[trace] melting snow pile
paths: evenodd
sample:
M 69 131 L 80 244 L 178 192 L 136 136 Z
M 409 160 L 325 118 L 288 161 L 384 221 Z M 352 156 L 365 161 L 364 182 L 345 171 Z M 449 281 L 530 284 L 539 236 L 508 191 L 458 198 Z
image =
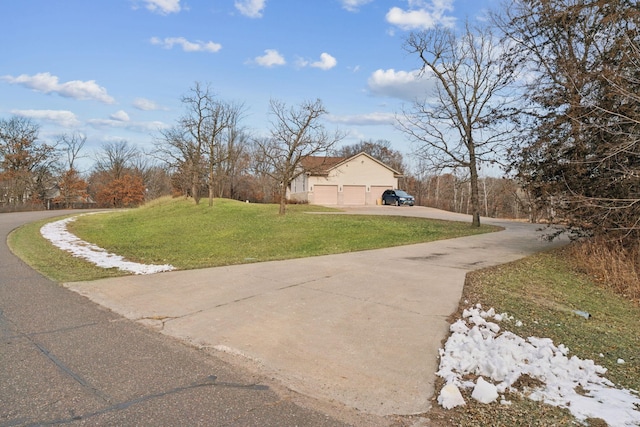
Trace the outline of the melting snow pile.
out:
M 103 249 L 97 246 L 84 241 L 67 231 L 66 227 L 69 222 L 74 221 L 77 217 L 71 217 L 44 225 L 41 229 L 42 236 L 51 241 L 53 245 L 74 255 L 74 256 L 82 258 L 102 268 L 116 268 L 136 274 L 150 274 L 174 270 L 174 267 L 170 265 L 150 265 L 137 263 L 125 260 L 123 257 L 110 253 Z
M 438 398 L 438 403 L 447 409 L 466 404 L 459 388 L 473 389 L 472 398 L 484 403 L 494 402 L 506 391 L 518 392 L 512 386 L 523 374 L 543 382 L 543 386 L 528 390 L 528 398 L 568 409 L 578 420 L 583 421 L 590 417 L 604 419 L 610 426 L 640 426 L 640 399 L 637 391 L 616 388 L 614 384 L 602 376 L 607 370 L 590 360 L 582 360 L 575 356 L 568 357 L 569 349 L 563 345 L 554 345 L 551 339 L 530 337 L 526 340 L 508 331 L 500 332 L 501 328 L 496 322 L 514 319 L 504 314 L 496 314 L 494 310 L 482 311 L 479 305 L 463 312 L 463 317 L 450 327 L 452 334 L 440 352 L 441 359 L 438 374 L 447 381 Z M 462 379 L 468 374 L 479 376 L 476 383 Z M 502 396 L 501 403 L 510 404 Z

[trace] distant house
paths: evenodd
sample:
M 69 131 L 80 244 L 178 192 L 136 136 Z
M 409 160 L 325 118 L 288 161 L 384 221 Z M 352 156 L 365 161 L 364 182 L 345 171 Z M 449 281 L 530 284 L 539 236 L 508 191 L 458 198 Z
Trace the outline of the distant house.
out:
M 84 209 L 95 208 L 97 204 L 88 194 L 74 196 L 69 200 L 66 201 L 62 200 L 62 195 L 58 184 L 54 184 L 45 191 L 45 205 L 47 210 L 71 208 L 76 209 Z
M 289 200 L 321 205 L 376 205 L 384 191 L 388 189 L 396 189 L 398 185 L 398 178 L 402 177 L 402 174 L 365 153 L 360 153 L 350 158 L 338 157 L 305 157 L 301 163 L 304 172 L 290 184 L 287 194 Z

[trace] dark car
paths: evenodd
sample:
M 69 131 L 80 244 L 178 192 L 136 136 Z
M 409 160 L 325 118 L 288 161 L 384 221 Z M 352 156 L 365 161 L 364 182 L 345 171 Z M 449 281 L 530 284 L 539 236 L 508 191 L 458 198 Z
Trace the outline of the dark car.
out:
M 382 205 L 393 205 L 397 206 L 404 205 L 414 206 L 415 201 L 414 197 L 402 190 L 386 190 L 382 195 Z

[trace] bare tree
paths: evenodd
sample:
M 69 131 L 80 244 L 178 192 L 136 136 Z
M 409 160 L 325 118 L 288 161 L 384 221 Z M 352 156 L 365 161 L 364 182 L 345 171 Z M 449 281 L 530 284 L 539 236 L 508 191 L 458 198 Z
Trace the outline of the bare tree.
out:
M 3 202 L 16 205 L 35 200 L 44 201 L 46 191 L 53 181 L 52 169 L 59 156 L 54 146 L 38 142 L 39 134 L 39 126 L 30 120 L 19 116 L 15 116 L 7 120 L 0 118 L 0 182 L 2 186 L 2 192 L 0 196 Z
M 463 168 L 470 176 L 472 223 L 475 227 L 480 225 L 480 209 L 478 179 L 481 163 L 499 161 L 497 155 L 513 130 L 507 123 L 513 112 L 512 107 L 513 99 L 509 97 L 508 90 L 514 78 L 513 68 L 503 56 L 503 49 L 489 28 L 472 28 L 468 23 L 460 37 L 452 30 L 438 28 L 410 34 L 405 43 L 405 48 L 409 53 L 418 55 L 422 63 L 421 76 L 435 81 L 434 93 L 416 100 L 411 109 L 403 111 L 398 121 L 399 128 L 407 134 L 418 146 L 416 154 L 431 163 L 436 170 Z
M 202 148 L 189 134 L 183 127 L 178 125 L 169 129 L 161 131 L 160 143 L 157 146 L 157 154 L 170 168 L 173 172 L 173 186 L 185 195 L 193 197 L 196 204 L 199 204 L 200 198 L 200 192 L 205 180 L 204 161 L 202 153 Z
M 256 141 L 260 155 L 267 166 L 263 169 L 279 184 L 280 202 L 279 214 L 284 215 L 286 211 L 286 198 L 287 188 L 294 179 L 304 172 L 299 166 L 304 157 L 325 154 L 338 142 L 344 138 L 343 133 L 337 130 L 333 133 L 328 132 L 320 120 L 327 112 L 319 99 L 313 102 L 305 101 L 297 107 L 288 108 L 284 103 L 271 99 L 270 104 L 270 112 L 273 118 L 271 122 L 271 138 Z
M 58 174 L 58 182 L 59 194 L 53 201 L 61 204 L 66 208 L 72 207 L 74 203 L 85 202 L 87 198 L 87 190 L 88 184 L 81 176 L 79 171 L 76 166 L 76 161 L 82 157 L 80 153 L 86 142 L 86 136 L 77 133 L 60 135 L 57 140 L 63 158 L 61 167 Z
M 66 161 L 62 168 L 68 170 L 77 170 L 76 161 L 84 157 L 80 155 L 80 153 L 86 143 L 86 136 L 79 133 L 75 133 L 71 134 L 63 134 L 58 137 L 57 142 L 64 156 Z
M 228 160 L 228 138 L 234 135 L 229 128 L 237 127 L 245 107 L 241 104 L 229 103 L 216 98 L 208 85 L 204 86 L 196 82 L 190 93 L 182 98 L 182 102 L 186 109 L 186 113 L 179 119 L 178 124 L 170 129 L 161 131 L 161 135 L 158 150 L 160 157 L 179 173 L 183 180 L 187 180 L 190 194 L 198 205 L 200 198 L 200 189 L 206 186 L 208 190 L 209 203 L 211 207 L 216 190 L 216 179 L 222 163 Z
M 229 162 L 238 156 L 236 152 L 237 147 L 236 144 L 240 141 L 238 124 L 244 108 L 242 104 L 237 104 L 229 103 L 218 100 L 211 100 L 207 107 L 207 116 L 204 122 L 205 130 L 205 148 L 207 167 L 207 173 L 208 177 L 207 181 L 209 198 L 209 206 L 213 206 L 213 200 L 217 187 L 221 188 L 222 185 L 216 186 L 216 182 L 225 180 L 229 177 L 225 174 L 225 166 L 229 168 Z
M 137 147 L 130 144 L 125 140 L 114 142 L 110 142 L 103 144 L 101 151 L 96 155 L 94 167 L 96 171 L 105 173 L 113 179 L 119 179 L 129 172 L 135 169 L 136 162 L 140 159 L 141 154 Z
M 248 153 L 249 149 L 250 141 L 248 133 L 239 125 L 240 114 L 232 114 L 230 118 L 230 124 L 222 136 L 221 144 L 219 146 L 215 173 L 217 192 L 220 197 L 237 198 L 236 187 L 241 175 L 247 171 L 249 167 Z
M 143 180 L 143 171 L 140 166 L 144 163 L 141 153 L 136 146 L 130 145 L 127 140 L 105 143 L 95 159 L 94 169 L 89 178 L 89 191 L 92 196 L 100 205 L 113 207 L 134 206 L 143 202 L 145 197 L 145 188 Z

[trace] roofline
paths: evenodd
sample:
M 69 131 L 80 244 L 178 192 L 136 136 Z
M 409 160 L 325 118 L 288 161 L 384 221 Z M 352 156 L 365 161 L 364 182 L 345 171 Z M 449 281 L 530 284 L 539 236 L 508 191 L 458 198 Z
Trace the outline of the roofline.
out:
M 363 155 L 367 157 L 373 161 L 386 168 L 394 173 L 394 177 L 399 178 L 404 176 L 403 174 L 390 167 L 384 163 L 373 157 L 365 152 L 361 152 L 357 154 L 346 159 L 332 167 L 333 168 L 327 169 L 330 170 L 336 168 L 349 161 L 361 155 Z

